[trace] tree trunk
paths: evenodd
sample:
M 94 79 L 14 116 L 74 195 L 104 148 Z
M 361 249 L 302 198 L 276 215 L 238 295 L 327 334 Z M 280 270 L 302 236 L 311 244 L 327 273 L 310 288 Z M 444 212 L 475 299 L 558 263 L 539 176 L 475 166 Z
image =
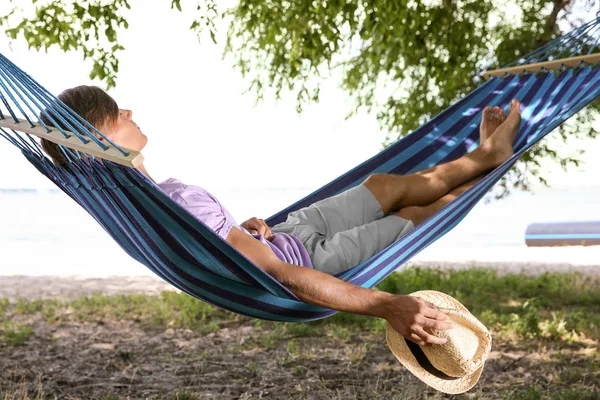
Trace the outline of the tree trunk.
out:
M 548 18 L 544 32 L 541 34 L 540 39 L 536 42 L 536 47 L 540 47 L 544 45 L 552 40 L 552 36 L 556 28 L 558 15 L 564 8 L 572 2 L 572 0 L 554 0 L 553 10 Z
M 552 12 L 549 17 L 546 28 L 546 34 L 549 38 L 554 31 L 556 26 L 558 15 L 567 5 L 573 1 L 571 0 L 554 0 L 554 6 Z

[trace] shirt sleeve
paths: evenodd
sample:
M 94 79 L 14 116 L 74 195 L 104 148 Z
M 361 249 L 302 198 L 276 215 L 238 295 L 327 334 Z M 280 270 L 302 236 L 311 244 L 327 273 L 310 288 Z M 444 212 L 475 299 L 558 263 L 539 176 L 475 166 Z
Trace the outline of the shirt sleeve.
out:
M 191 214 L 218 234 L 221 238 L 226 239 L 231 229 L 236 224 L 226 217 L 220 204 L 208 194 L 193 190 L 184 190 L 174 197 L 174 200 L 184 208 Z

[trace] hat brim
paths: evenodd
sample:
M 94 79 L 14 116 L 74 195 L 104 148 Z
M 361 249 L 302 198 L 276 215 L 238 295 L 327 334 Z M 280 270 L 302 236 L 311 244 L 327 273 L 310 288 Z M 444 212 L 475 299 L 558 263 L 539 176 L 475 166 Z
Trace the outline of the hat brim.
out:
M 415 376 L 428 385 L 439 391 L 450 394 L 457 394 L 466 392 L 476 385 L 482 373 L 484 365 L 472 373 L 463 377 L 456 379 L 445 379 L 437 377 L 423 368 L 419 363 L 409 348 L 403 336 L 394 329 L 387 322 L 386 327 L 386 340 L 390 349 L 399 362 Z M 447 295 L 444 295 L 445 299 L 453 308 L 457 308 L 468 312 L 468 309 L 455 299 Z M 428 292 L 434 292 L 437 297 L 443 293 L 432 291 L 420 291 L 410 294 L 428 301 Z
M 457 394 L 465 392 L 471 389 L 478 382 L 483 370 L 483 365 L 470 375 L 456 379 L 449 380 L 436 377 L 422 367 L 409 349 L 403 336 L 388 325 L 386 327 L 386 340 L 390 349 L 399 362 L 415 376 L 428 385 L 439 391 L 450 394 Z

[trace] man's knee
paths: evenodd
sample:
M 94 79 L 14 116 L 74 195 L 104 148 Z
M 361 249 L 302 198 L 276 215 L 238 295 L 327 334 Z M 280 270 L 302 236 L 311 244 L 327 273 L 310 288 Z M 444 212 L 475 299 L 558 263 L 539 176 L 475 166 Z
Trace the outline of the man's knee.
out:
M 425 206 L 424 207 L 418 206 L 413 206 L 409 207 L 403 208 L 394 214 L 412 222 L 415 227 L 423 222 L 431 216 L 434 212 L 429 207 Z
M 363 183 L 376 197 L 380 202 L 385 210 L 386 208 L 391 209 L 399 208 L 406 195 L 408 188 L 401 176 L 392 175 L 380 173 L 375 173 L 366 178 Z
M 363 182 L 364 185 L 368 187 L 383 187 L 389 184 L 388 183 L 387 175 L 382 173 L 376 173 L 368 176 Z

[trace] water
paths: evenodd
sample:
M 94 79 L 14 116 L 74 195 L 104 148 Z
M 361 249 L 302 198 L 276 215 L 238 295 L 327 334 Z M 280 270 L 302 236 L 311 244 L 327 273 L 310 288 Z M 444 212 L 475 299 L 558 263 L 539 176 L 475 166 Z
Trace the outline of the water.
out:
M 146 267 L 129 257 L 104 231 L 95 220 L 64 193 L 56 189 L 26 189 L 14 190 L 0 189 L 0 275 L 16 274 L 33 275 L 74 275 L 97 276 L 122 275 L 153 275 Z M 535 193 L 516 193 L 505 199 L 487 204 L 481 201 L 455 229 L 416 256 L 414 261 L 453 261 L 546 262 L 595 265 L 600 264 L 600 246 L 561 248 L 526 248 L 524 240 L 525 230 L 529 224 L 537 222 L 582 221 L 600 220 L 600 186 L 576 187 L 564 187 L 539 190 Z M 239 222 L 254 216 L 265 218 L 311 192 L 309 188 L 238 189 L 234 190 L 207 188 L 221 200 Z

